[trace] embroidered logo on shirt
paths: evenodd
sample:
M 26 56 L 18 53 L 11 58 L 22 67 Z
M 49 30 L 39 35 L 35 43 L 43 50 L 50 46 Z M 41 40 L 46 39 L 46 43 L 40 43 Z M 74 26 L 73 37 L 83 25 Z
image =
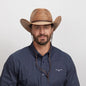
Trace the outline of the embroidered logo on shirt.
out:
M 63 70 L 64 69 L 56 69 L 57 72 L 59 72 Z

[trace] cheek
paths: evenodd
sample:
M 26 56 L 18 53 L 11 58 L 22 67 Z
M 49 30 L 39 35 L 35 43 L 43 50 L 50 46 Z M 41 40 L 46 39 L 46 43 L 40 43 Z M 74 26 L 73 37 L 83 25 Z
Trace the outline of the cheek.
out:
M 53 32 L 54 31 L 50 30 L 48 31 L 47 32 L 48 36 L 49 35 L 53 34 Z
M 38 36 L 40 34 L 36 31 L 32 31 L 31 34 L 35 36 Z

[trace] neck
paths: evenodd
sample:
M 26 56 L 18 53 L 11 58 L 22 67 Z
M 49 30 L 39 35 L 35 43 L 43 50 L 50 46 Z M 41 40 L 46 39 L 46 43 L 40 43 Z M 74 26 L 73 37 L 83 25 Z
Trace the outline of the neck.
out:
M 34 40 L 33 44 L 37 51 L 43 56 L 49 51 L 50 47 L 50 41 L 45 45 L 41 45 L 37 44 Z

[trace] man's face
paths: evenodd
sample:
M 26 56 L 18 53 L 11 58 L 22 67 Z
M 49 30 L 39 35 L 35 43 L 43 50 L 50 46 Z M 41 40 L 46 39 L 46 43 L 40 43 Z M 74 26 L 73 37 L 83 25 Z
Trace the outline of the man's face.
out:
M 53 27 L 52 29 L 50 24 L 48 25 L 32 25 L 31 33 L 35 42 L 38 44 L 43 45 L 47 44 L 50 40 L 53 33 Z

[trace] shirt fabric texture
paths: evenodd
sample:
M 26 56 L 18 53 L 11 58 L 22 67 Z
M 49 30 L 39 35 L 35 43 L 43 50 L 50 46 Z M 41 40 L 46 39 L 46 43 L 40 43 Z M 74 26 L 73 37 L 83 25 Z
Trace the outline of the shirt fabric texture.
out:
M 37 50 L 35 48 L 32 42 L 31 45 L 24 48 L 15 52 L 16 53 L 11 54 L 5 63 L 3 69 L 0 80 L 0 86 L 80 86 L 79 81 L 77 75 L 76 69 L 72 59 L 71 58 L 68 54 L 55 47 L 51 45 L 51 49 L 43 56 L 41 56 Z M 47 78 L 44 72 L 40 71 L 37 67 L 36 65 L 36 61 L 35 61 L 36 59 L 34 51 L 36 52 L 37 56 L 37 62 L 38 66 L 44 70 L 48 73 L 49 69 L 49 63 L 48 56 L 50 51 L 50 53 L 51 69 L 49 73 L 49 81 Z

